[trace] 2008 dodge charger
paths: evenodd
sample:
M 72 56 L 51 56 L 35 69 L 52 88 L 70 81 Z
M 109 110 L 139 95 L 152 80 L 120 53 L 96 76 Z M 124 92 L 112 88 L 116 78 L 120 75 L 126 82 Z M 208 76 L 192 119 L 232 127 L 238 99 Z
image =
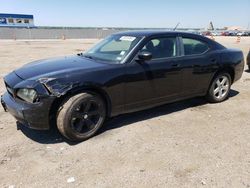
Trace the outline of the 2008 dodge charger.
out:
M 10 112 L 20 123 L 34 129 L 49 129 L 54 119 L 59 130 L 66 138 L 76 141 L 86 140 L 95 134 L 100 128 L 107 117 L 112 117 L 119 114 L 137 111 L 175 101 L 198 96 L 206 96 L 209 102 L 221 102 L 227 99 L 232 84 L 241 78 L 244 67 L 244 59 L 241 51 L 228 49 L 220 44 L 205 37 L 189 33 L 158 31 L 129 31 L 115 34 L 108 37 L 84 53 L 67 57 L 41 60 L 26 65 L 8 74 L 4 79 L 7 91 L 1 98 L 1 102 L 5 110 Z

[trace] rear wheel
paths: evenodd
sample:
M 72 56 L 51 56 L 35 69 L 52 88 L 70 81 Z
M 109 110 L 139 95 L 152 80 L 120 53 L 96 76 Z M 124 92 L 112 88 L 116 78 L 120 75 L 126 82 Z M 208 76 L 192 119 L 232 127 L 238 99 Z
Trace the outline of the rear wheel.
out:
M 229 93 L 231 86 L 231 76 L 227 73 L 220 73 L 214 78 L 210 87 L 207 94 L 207 98 L 209 102 L 211 102 L 216 103 L 221 102 L 228 98 Z
M 63 103 L 60 107 L 58 111 L 57 120 L 57 126 L 62 135 L 72 141 L 82 141 L 87 139 L 91 137 L 99 130 L 103 123 L 105 119 L 106 113 L 105 103 L 99 95 L 87 93 L 81 93 L 83 94 L 78 94 L 70 98 Z

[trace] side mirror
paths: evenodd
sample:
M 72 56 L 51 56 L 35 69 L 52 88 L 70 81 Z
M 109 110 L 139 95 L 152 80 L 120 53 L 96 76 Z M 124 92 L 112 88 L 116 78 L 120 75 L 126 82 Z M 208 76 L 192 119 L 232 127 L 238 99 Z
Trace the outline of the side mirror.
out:
M 138 55 L 138 60 L 143 61 L 147 61 L 152 59 L 152 53 L 151 53 L 147 51 L 142 51 L 144 52 L 140 52 Z

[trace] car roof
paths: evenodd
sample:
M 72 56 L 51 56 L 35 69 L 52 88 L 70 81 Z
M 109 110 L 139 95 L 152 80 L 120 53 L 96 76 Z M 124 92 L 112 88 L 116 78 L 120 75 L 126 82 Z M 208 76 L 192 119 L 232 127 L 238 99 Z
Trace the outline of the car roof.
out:
M 201 40 L 206 42 L 211 45 L 215 48 L 220 49 L 224 49 L 225 47 L 217 42 L 212 40 L 208 38 L 207 37 L 192 33 L 188 32 L 173 31 L 163 30 L 129 30 L 131 31 L 127 31 L 119 32 L 112 35 L 125 36 L 143 37 L 153 37 L 159 35 L 180 35 L 184 37 L 189 37 Z
M 173 34 L 179 34 L 188 35 L 197 36 L 197 34 L 194 34 L 186 32 L 173 31 L 161 30 L 132 30 L 128 31 L 125 31 L 116 33 L 113 35 L 120 35 L 129 36 L 144 37 L 148 37 L 156 35 Z

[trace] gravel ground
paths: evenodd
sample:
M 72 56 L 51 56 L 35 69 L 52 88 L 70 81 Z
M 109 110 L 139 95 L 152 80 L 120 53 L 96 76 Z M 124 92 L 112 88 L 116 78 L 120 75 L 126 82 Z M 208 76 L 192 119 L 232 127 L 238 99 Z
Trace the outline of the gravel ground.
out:
M 202 98 L 191 99 L 140 112 L 118 116 L 107 123 L 99 134 L 93 138 L 78 144 L 71 143 L 64 140 L 56 130 L 46 131 L 34 131 L 22 127 L 20 131 L 16 131 L 16 121 L 11 115 L 0 109 L 0 187 L 193 187 L 215 187 L 250 188 L 250 122 L 249 118 L 250 106 L 249 98 L 250 94 L 250 74 L 246 71 L 243 75 L 242 79 L 233 85 L 229 100 L 219 104 L 209 104 Z M 34 60 L 56 56 L 68 55 L 76 53 L 88 47 L 98 40 L 19 41 L 1 40 L 0 45 L 1 78 L 0 93 L 5 91 L 2 80 L 4 75 L 26 63 Z M 236 37 L 215 37 L 216 40 L 228 47 L 234 47 L 243 49 L 245 56 L 250 46 L 250 38 L 242 38 L 240 43 L 236 44 Z

